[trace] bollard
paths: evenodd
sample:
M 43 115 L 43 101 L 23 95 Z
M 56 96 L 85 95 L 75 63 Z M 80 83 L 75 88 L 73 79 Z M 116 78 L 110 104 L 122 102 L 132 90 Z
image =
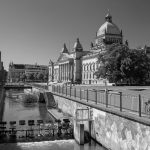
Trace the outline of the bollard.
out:
M 118 92 L 120 93 L 120 111 L 122 111 L 122 92 Z
M 139 93 L 139 117 L 141 117 L 141 95 Z

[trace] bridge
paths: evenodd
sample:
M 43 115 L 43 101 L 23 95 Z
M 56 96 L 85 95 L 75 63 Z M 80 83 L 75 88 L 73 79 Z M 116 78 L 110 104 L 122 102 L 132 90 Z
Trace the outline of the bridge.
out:
M 32 86 L 26 84 L 20 83 L 6 83 L 4 86 L 4 87 L 6 90 L 13 89 L 32 89 Z

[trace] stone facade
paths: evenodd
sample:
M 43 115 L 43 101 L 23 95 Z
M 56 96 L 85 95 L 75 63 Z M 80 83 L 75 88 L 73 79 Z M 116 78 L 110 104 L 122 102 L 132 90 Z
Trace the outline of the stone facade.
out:
M 50 59 L 49 66 L 49 83 L 54 82 L 70 82 L 74 83 L 91 84 L 99 84 L 103 83 L 103 80 L 98 80 L 94 74 L 96 72 L 99 65 L 97 62 L 97 60 L 99 53 L 102 53 L 109 49 L 111 45 L 115 43 L 122 44 L 123 40 L 123 37 L 122 32 L 112 21 L 112 16 L 108 13 L 105 18 L 105 22 L 98 30 L 95 38 L 95 42 L 91 43 L 91 47 L 87 50 L 83 50 L 82 44 L 80 42 L 78 38 L 74 45 L 73 50 L 69 52 L 65 44 L 64 45 L 60 55 L 57 61 L 53 63 Z

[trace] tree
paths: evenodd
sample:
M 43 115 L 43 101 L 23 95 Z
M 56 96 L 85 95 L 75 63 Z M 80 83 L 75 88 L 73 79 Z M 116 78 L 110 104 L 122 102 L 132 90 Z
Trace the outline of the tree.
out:
M 38 79 L 37 75 L 38 77 L 38 73 L 34 73 L 34 79 L 37 80 Z
M 43 81 L 44 79 L 44 74 L 42 73 L 38 73 L 37 77 L 39 81 L 40 80 Z
M 48 73 L 47 71 L 44 75 L 44 81 L 47 82 L 48 80 Z
M 25 73 L 24 73 L 20 76 L 20 80 L 25 82 L 25 81 L 27 77 Z
M 150 70 L 150 60 L 143 50 L 130 50 L 127 45 L 114 44 L 111 48 L 104 53 L 99 54 L 98 61 L 101 64 L 98 70 L 95 74 L 97 77 L 98 78 L 106 78 L 111 82 L 119 83 L 122 82 L 129 82 L 130 84 L 134 83 L 139 84 L 143 84 L 146 79 Z
M 150 70 L 150 60 L 148 56 L 146 55 L 144 51 L 140 50 L 131 50 L 129 54 L 128 58 L 125 58 L 122 63 L 120 68 L 123 74 L 126 78 L 128 78 L 130 83 L 135 82 L 133 83 L 141 84 L 145 83 L 146 80 L 148 76 L 148 74 Z
M 27 77 L 28 80 L 32 80 L 33 82 L 34 78 L 34 74 L 33 73 L 29 73 L 28 72 Z

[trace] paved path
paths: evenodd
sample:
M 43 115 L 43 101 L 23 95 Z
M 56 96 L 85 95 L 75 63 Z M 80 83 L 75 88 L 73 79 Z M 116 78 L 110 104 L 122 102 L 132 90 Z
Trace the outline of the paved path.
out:
M 60 121 L 63 117 L 64 119 L 64 116 L 62 112 L 58 112 L 58 110 L 56 109 L 48 109 L 48 111 L 56 120 L 60 119 Z
M 64 118 L 65 119 L 69 119 L 72 123 L 72 117 L 67 116 L 69 115 L 64 115 L 63 113 L 58 111 L 58 109 L 47 109 L 50 114 L 57 120 L 60 119 L 62 122 Z

